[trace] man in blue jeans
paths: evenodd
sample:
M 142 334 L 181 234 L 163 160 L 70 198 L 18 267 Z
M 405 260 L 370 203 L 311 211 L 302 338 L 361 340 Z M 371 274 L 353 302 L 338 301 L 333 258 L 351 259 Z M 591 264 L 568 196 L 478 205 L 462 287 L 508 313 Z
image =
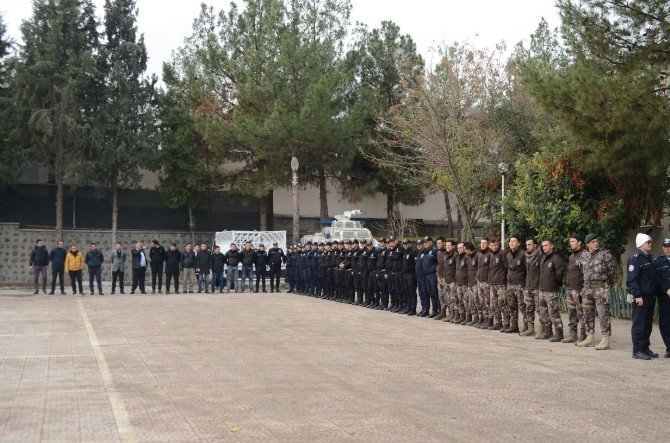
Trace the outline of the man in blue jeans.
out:
M 199 273 L 198 278 L 198 293 L 202 293 L 202 288 L 204 285 L 205 293 L 209 293 L 209 279 L 211 267 L 211 254 L 207 247 L 207 243 L 202 243 L 198 254 L 196 260 L 196 269 Z
M 253 282 L 252 280 L 253 276 L 254 264 L 256 260 L 256 252 L 252 249 L 252 245 L 250 241 L 245 242 L 245 249 L 241 253 L 242 273 L 241 292 L 245 292 L 245 283 L 248 278 L 249 284 L 249 288 L 251 292 L 253 289 Z
M 238 267 L 241 260 L 241 255 L 237 248 L 237 245 L 234 243 L 230 243 L 230 249 L 225 253 L 226 275 L 227 283 L 226 292 L 230 292 L 231 289 L 235 289 L 235 284 L 237 280 Z
M 214 252 L 211 257 L 212 275 L 211 288 L 211 292 L 214 293 L 216 287 L 219 286 L 219 292 L 222 293 L 224 286 L 224 278 L 223 276 L 224 272 L 225 256 L 221 252 L 220 246 L 216 245 L 214 249 Z

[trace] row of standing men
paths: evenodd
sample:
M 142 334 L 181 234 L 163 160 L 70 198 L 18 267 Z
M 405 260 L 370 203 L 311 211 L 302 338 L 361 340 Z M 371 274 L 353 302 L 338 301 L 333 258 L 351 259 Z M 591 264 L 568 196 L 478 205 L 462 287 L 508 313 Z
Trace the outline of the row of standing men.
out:
M 581 237 L 573 236 L 568 240 L 570 252 L 567 262 L 556 253 L 554 242 L 547 238 L 540 243 L 533 237 L 526 238 L 524 251 L 519 237 L 511 235 L 507 248 L 503 249 L 498 239 L 481 238 L 478 249 L 472 242 L 458 242 L 440 237 L 434 242 L 430 236 L 418 241 L 415 246 L 408 240 L 400 241 L 393 236 L 380 239 L 378 247 L 369 240 L 298 244 L 287 248 L 287 277 L 289 291 L 380 310 L 423 317 L 524 336 L 604 350 L 610 349 L 611 323 L 609 288 L 615 283 L 617 266 L 612 254 L 601 247 L 597 234 L 588 234 L 582 243 Z M 649 348 L 650 326 L 645 326 L 644 337 L 638 340 L 634 354 L 656 356 Z M 559 292 L 565 284 L 569 331 L 565 332 L 559 309 Z M 667 320 L 661 332 L 666 346 L 670 350 L 670 324 Z M 600 323 L 601 340 L 595 344 L 595 320 L 597 316 Z M 535 326 L 536 315 L 540 318 L 537 330 Z M 417 312 L 417 294 L 421 310 Z

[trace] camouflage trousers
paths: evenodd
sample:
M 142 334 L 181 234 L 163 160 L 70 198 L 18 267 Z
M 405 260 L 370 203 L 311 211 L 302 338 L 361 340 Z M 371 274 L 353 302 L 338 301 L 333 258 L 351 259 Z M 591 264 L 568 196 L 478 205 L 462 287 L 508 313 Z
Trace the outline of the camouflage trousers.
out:
M 456 300 L 455 299 L 455 304 L 459 313 L 465 315 L 468 308 L 469 308 L 468 303 L 467 295 L 468 289 L 467 291 L 467 286 L 463 285 L 456 286 L 455 296 Z
M 503 324 L 508 324 L 514 327 L 518 326 L 518 320 L 520 300 L 523 300 L 523 288 L 520 286 L 510 286 L 507 290 L 507 298 L 504 311 L 502 313 L 502 320 Z M 525 320 L 525 314 L 522 310 L 523 316 Z
M 584 288 L 582 292 L 582 305 L 583 319 L 586 329 L 586 333 L 593 333 L 595 330 L 595 317 L 597 313 L 601 327 L 601 333 L 611 334 L 611 318 L 609 298 L 609 290 L 606 288 Z
M 448 309 L 450 313 L 453 312 L 457 313 L 459 311 L 457 303 L 456 289 L 456 285 L 452 282 L 453 283 L 445 283 L 446 291 L 446 297 Z
M 478 289 L 476 285 L 468 286 L 467 290 L 468 292 L 468 296 L 470 308 L 469 313 L 471 315 L 478 318 L 481 313 L 481 307 L 479 301 L 478 293 Z
M 440 304 L 442 306 L 448 306 L 448 290 L 446 282 L 446 279 L 439 277 L 438 278 L 438 292 Z
M 577 333 L 579 324 L 581 322 L 581 333 L 585 334 L 585 324 L 583 316 L 582 304 L 580 300 L 581 291 L 575 290 L 566 290 L 566 298 L 568 313 L 570 332 Z
M 478 282 L 478 296 L 479 302 L 482 307 L 482 314 L 483 318 L 491 318 L 493 315 L 490 298 L 490 287 L 489 283 L 485 282 Z
M 563 329 L 563 325 L 559 310 L 559 292 L 550 292 L 539 290 L 540 300 L 540 322 L 545 325 L 553 324 L 555 329 Z
M 504 308 L 506 304 L 506 285 L 491 285 L 490 298 L 490 308 L 492 312 L 494 319 L 497 324 L 500 324 L 502 320 L 502 313 Z M 503 325 L 508 326 L 508 324 L 503 323 Z
M 535 289 L 531 290 L 524 290 L 525 314 L 526 312 L 525 319 L 529 324 L 534 323 L 537 312 L 539 315 L 539 291 Z

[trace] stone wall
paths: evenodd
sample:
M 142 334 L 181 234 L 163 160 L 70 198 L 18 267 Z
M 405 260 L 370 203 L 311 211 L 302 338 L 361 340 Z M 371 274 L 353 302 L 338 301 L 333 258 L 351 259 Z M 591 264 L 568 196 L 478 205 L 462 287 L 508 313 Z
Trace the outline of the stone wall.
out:
M 0 283 L 27 283 L 32 282 L 32 274 L 29 268 L 29 254 L 38 238 L 44 240 L 49 251 L 56 245 L 55 231 L 51 229 L 28 229 L 20 228 L 18 223 L 0 223 Z M 181 249 L 186 243 L 191 242 L 191 233 L 187 231 L 153 231 L 119 230 L 117 234 L 117 240 L 122 242 L 127 252 L 135 242 L 140 241 L 149 246 L 151 240 L 156 239 L 165 247 L 174 241 Z M 70 244 L 77 244 L 81 251 L 88 251 L 90 242 L 95 242 L 106 257 L 112 250 L 110 230 L 63 230 L 63 239 L 68 249 Z M 210 246 L 214 238 L 214 232 L 195 232 L 195 242 L 206 241 Z M 109 271 L 108 263 L 102 272 Z

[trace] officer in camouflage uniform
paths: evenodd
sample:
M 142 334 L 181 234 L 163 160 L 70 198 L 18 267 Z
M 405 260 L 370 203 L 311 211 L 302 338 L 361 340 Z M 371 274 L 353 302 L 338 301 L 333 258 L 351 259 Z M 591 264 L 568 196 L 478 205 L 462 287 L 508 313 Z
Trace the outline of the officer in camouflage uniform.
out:
M 491 289 L 490 309 L 494 318 L 494 324 L 490 329 L 504 331 L 509 328 L 510 319 L 506 309 L 507 299 L 507 290 L 506 286 L 507 280 L 507 262 L 498 239 L 490 242 L 490 257 L 491 265 L 489 273 L 489 282 Z
M 566 285 L 566 301 L 568 310 L 569 326 L 570 330 L 568 335 L 562 340 L 562 343 L 574 343 L 578 341 L 582 341 L 586 338 L 581 299 L 582 299 L 581 293 L 584 285 L 583 274 L 581 266 L 581 258 L 582 254 L 586 253 L 582 248 L 582 242 L 576 235 L 569 238 L 569 244 L 571 251 L 568 262 Z M 577 336 L 578 327 L 581 322 L 581 328 L 579 338 Z
M 584 321 L 586 325 L 586 340 L 576 343 L 580 348 L 594 345 L 595 316 L 596 312 L 600 320 L 602 335 L 600 343 L 595 346 L 596 350 L 605 350 L 610 348 L 611 324 L 611 319 L 609 297 L 609 287 L 615 282 L 616 264 L 614 258 L 610 252 L 600 248 L 598 236 L 592 233 L 586 236 L 585 242 L 588 249 L 587 253 L 582 255 L 581 261 L 584 279 L 584 288 L 582 292 L 582 308 Z
M 525 255 L 526 261 L 526 280 L 524 292 L 525 312 L 525 321 L 527 325 L 526 331 L 520 333 L 521 336 L 528 336 L 533 337 L 535 334 L 534 324 L 536 315 L 539 311 L 539 289 L 540 268 L 542 253 L 541 249 L 537 247 L 537 242 L 534 236 L 526 239 L 526 251 Z M 539 333 L 544 334 L 544 325 L 540 322 Z
M 478 252 L 477 287 L 477 296 L 480 309 L 480 321 L 475 326 L 482 329 L 487 329 L 493 325 L 493 312 L 491 309 L 489 276 L 490 268 L 490 257 L 489 240 L 485 238 L 480 239 L 480 249 Z
M 449 310 L 448 315 L 443 321 L 448 322 L 452 321 L 458 314 L 458 308 L 456 302 L 456 287 L 455 283 L 456 265 L 457 258 L 455 242 L 452 240 L 447 240 L 445 248 L 446 253 L 445 260 L 445 276 L 446 296 Z
M 540 302 L 540 322 L 545 325 L 545 332 L 536 336 L 535 339 L 548 339 L 552 342 L 560 342 L 563 338 L 563 325 L 559 310 L 559 291 L 562 285 L 565 271 L 563 259 L 556 254 L 554 244 L 552 240 L 546 239 L 542 242 L 543 256 L 541 262 L 541 267 L 539 288 Z M 552 336 L 552 323 L 554 327 L 554 332 Z
M 456 292 L 455 309 L 458 311 L 452 320 L 453 323 L 464 324 L 467 318 L 466 313 L 468 308 L 467 304 L 468 268 L 467 264 L 469 257 L 466 252 L 465 244 L 461 241 L 457 246 L 456 269 L 455 276 Z M 474 250 L 474 245 L 471 246 Z
M 446 259 L 447 255 L 446 246 L 446 238 L 442 237 L 437 237 L 437 244 L 438 254 L 437 258 L 438 264 L 436 272 L 438 284 L 438 293 L 441 307 L 439 316 L 435 317 L 436 320 L 443 320 L 446 316 L 446 311 L 448 304 L 447 295 L 446 272 Z
M 524 288 L 526 277 L 526 271 L 525 254 L 520 247 L 520 240 L 516 235 L 511 235 L 509 241 L 509 249 L 506 254 L 507 266 L 507 287 L 508 301 L 506 307 L 506 314 L 510 319 L 510 327 L 504 330 L 505 333 L 518 333 L 519 329 L 518 325 L 519 309 L 522 313 L 522 321 L 525 317 L 525 306 L 522 301 L 524 296 Z M 524 329 L 527 327 L 524 323 Z
M 471 326 L 479 322 L 479 307 L 477 280 L 476 277 L 479 264 L 479 258 L 474 245 L 471 241 L 465 244 L 467 258 L 468 276 L 468 282 L 466 296 L 466 319 L 464 325 Z

